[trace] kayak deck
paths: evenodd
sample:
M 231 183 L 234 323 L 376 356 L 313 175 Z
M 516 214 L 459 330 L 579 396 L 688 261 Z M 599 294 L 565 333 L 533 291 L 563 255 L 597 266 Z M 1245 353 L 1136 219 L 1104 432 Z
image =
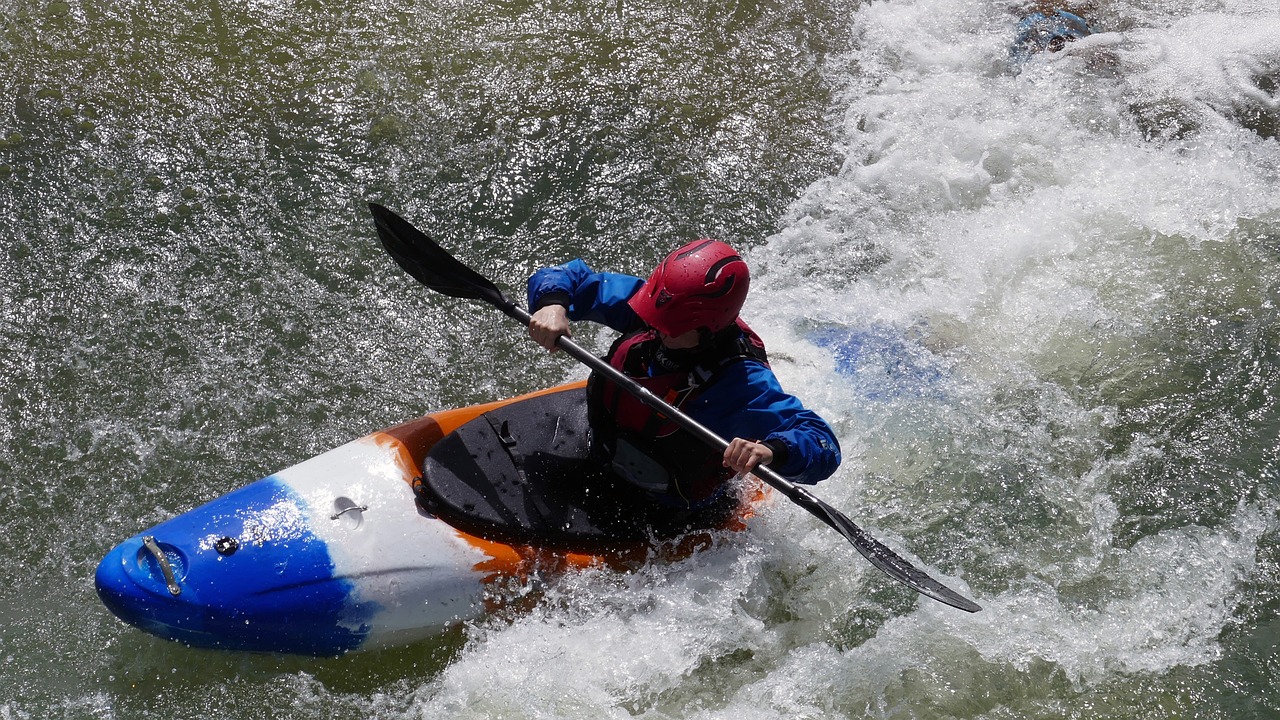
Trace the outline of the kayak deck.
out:
M 712 529 L 666 535 L 648 532 L 595 475 L 582 472 L 588 450 L 581 382 L 499 402 L 435 413 L 348 443 L 215 499 L 121 542 L 100 561 L 94 580 L 102 602 L 119 618 L 156 636 L 195 646 L 264 652 L 329 655 L 411 642 L 495 610 L 510 598 L 504 587 L 596 564 L 627 570 L 649 561 L 681 558 L 714 541 Z M 756 484 L 717 527 L 740 529 L 764 493 Z M 426 472 L 455 507 L 432 507 L 411 489 Z M 502 443 L 503 436 L 514 440 L 520 463 Z M 484 474 L 496 468 L 504 479 Z
M 678 535 L 691 530 L 721 527 L 736 510 L 737 498 L 728 494 L 705 510 L 694 513 L 656 504 L 646 492 L 616 477 L 591 451 L 585 389 L 576 387 L 493 408 L 459 427 L 434 445 L 425 459 L 423 478 L 414 485 L 423 507 L 458 528 L 489 538 L 512 542 L 533 542 L 546 547 L 569 547 L 582 551 Z

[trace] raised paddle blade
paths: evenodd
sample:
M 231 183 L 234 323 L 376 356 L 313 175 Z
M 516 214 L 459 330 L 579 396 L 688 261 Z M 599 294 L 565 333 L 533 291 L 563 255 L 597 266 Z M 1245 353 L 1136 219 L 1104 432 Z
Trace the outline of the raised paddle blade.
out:
M 384 206 L 374 203 L 369 203 L 381 243 L 397 264 L 421 283 L 435 291 L 452 297 L 485 300 L 501 307 L 511 305 L 501 291 L 486 278 L 460 262 L 412 224 Z

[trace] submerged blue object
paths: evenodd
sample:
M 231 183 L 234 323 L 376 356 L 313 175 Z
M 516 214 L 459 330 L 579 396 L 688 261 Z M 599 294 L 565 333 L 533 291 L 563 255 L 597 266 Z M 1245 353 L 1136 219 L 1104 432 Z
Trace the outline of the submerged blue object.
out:
M 1010 62 L 1016 65 L 1023 63 L 1034 54 L 1045 51 L 1056 52 L 1062 49 L 1068 43 L 1090 35 L 1093 31 L 1084 19 L 1070 12 L 1058 10 L 1049 15 L 1039 12 L 1033 13 L 1019 22 L 1015 39 L 1010 48 Z
M 853 380 L 860 391 L 868 400 L 887 401 L 902 397 L 923 397 L 937 394 L 944 377 L 944 367 L 937 357 L 903 335 L 901 331 L 890 326 L 878 324 L 863 328 L 829 327 L 818 329 L 808 336 L 811 342 L 832 352 L 835 372 Z

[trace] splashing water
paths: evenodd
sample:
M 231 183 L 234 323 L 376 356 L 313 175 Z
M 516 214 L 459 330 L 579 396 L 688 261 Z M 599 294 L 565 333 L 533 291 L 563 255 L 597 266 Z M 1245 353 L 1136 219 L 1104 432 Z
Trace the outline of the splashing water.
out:
M 133 717 L 768 718 L 1267 717 L 1276 713 L 1277 514 L 1277 292 L 1280 267 L 1280 46 L 1277 10 L 1265 1 L 1090 3 L 1083 11 L 1096 33 L 1011 69 L 1007 53 L 1021 5 L 961 0 L 684 6 L 596 3 L 398 6 L 343 3 L 88 4 L 19 2 L 0 24 L 0 77 L 13 93 L 0 101 L 0 338 L 0 476 L 6 516 L 0 536 L 0 716 Z M 120 537 L 359 434 L 435 408 L 511 396 L 582 372 L 534 352 L 492 311 L 424 296 L 381 257 L 361 205 L 372 198 L 400 208 L 511 289 L 535 266 L 582 254 L 598 267 L 639 273 L 686 235 L 716 234 L 745 247 L 756 276 L 745 316 L 766 339 L 779 378 L 838 428 L 846 465 L 814 491 L 913 561 L 985 605 L 972 617 L 920 598 L 873 570 L 840 536 L 782 500 L 754 519 L 750 530 L 680 562 L 625 574 L 591 570 L 545 588 L 537 602 L 406 649 L 320 660 L 215 654 L 162 643 L 116 623 L 92 597 L 92 565 Z

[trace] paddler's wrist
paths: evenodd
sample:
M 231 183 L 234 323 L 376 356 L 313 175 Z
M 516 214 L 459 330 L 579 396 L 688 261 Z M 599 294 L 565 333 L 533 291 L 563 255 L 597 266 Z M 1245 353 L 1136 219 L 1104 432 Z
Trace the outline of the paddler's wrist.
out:
M 760 444 L 770 449 L 773 455 L 769 463 L 770 466 L 776 468 L 785 465 L 788 458 L 788 450 L 786 445 L 781 439 L 775 438 L 760 441 Z
M 533 308 L 535 312 L 538 310 L 551 305 L 556 305 L 568 308 L 571 304 L 572 299 L 568 293 L 563 291 L 550 291 L 540 296 L 536 301 Z

